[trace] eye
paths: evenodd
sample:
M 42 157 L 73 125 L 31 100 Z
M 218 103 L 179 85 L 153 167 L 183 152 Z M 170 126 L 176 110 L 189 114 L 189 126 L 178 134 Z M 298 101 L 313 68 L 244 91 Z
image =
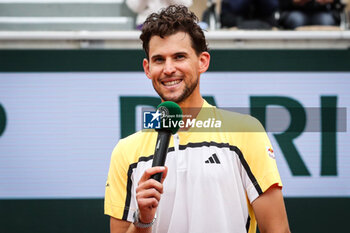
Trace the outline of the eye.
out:
M 185 56 L 181 54 L 177 54 L 179 55 L 175 55 L 177 56 L 175 57 L 177 60 L 181 60 L 185 58 Z
M 164 61 L 164 58 L 160 57 L 156 57 L 152 60 L 156 63 L 160 63 Z

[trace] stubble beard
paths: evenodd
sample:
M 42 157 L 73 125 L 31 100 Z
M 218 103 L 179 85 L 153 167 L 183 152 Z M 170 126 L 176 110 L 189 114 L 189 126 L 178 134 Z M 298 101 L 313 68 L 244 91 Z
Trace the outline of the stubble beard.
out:
M 155 90 L 161 98 L 162 100 L 167 101 L 172 101 L 179 104 L 180 103 L 186 100 L 193 92 L 197 86 L 198 84 L 198 79 L 197 81 L 193 83 L 189 86 L 185 85 L 185 86 L 182 92 L 179 96 L 175 97 L 168 97 L 163 94 L 165 93 L 163 93 L 155 87 L 155 83 L 153 81 L 153 86 Z

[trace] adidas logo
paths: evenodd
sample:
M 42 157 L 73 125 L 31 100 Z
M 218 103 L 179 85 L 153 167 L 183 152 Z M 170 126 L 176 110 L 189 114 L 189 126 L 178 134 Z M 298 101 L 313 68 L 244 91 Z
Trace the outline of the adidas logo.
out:
M 221 163 L 216 154 L 214 153 L 213 155 L 208 158 L 209 159 L 204 162 L 206 163 L 212 163 L 221 164 Z

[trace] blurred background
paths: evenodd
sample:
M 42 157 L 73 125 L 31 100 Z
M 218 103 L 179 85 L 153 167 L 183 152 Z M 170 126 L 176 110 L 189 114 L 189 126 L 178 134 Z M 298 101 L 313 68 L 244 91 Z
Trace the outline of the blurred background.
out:
M 244 108 L 263 123 L 271 139 L 284 186 L 283 190 L 291 231 L 301 233 L 350 232 L 346 223 L 350 216 L 350 157 L 348 124 L 350 101 L 350 55 L 349 0 L 272 0 L 256 1 L 205 0 L 181 1 L 77 0 L 0 0 L 0 233 L 26 232 L 75 233 L 109 232 L 109 217 L 103 214 L 104 191 L 111 153 L 118 140 L 141 128 L 141 107 L 156 106 L 161 102 L 141 69 L 144 56 L 139 38 L 143 17 L 171 3 L 183 3 L 195 12 L 206 35 L 212 59 L 209 70 L 201 77 L 201 92 L 209 102 L 219 107 Z M 269 127 L 279 120 L 284 124 L 278 132 Z M 281 115 L 275 115 L 271 108 L 278 106 L 282 111 Z

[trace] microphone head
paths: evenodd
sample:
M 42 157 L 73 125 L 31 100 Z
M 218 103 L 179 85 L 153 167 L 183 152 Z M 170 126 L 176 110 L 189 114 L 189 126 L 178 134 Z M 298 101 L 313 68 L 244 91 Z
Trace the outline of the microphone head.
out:
M 160 112 L 161 116 L 161 122 L 165 122 L 165 125 L 161 124 L 161 129 L 165 129 L 171 131 L 172 134 L 174 134 L 179 130 L 180 126 L 179 122 L 182 120 L 182 110 L 180 106 L 174 102 L 170 101 L 165 101 L 158 105 L 157 110 L 158 111 Z

